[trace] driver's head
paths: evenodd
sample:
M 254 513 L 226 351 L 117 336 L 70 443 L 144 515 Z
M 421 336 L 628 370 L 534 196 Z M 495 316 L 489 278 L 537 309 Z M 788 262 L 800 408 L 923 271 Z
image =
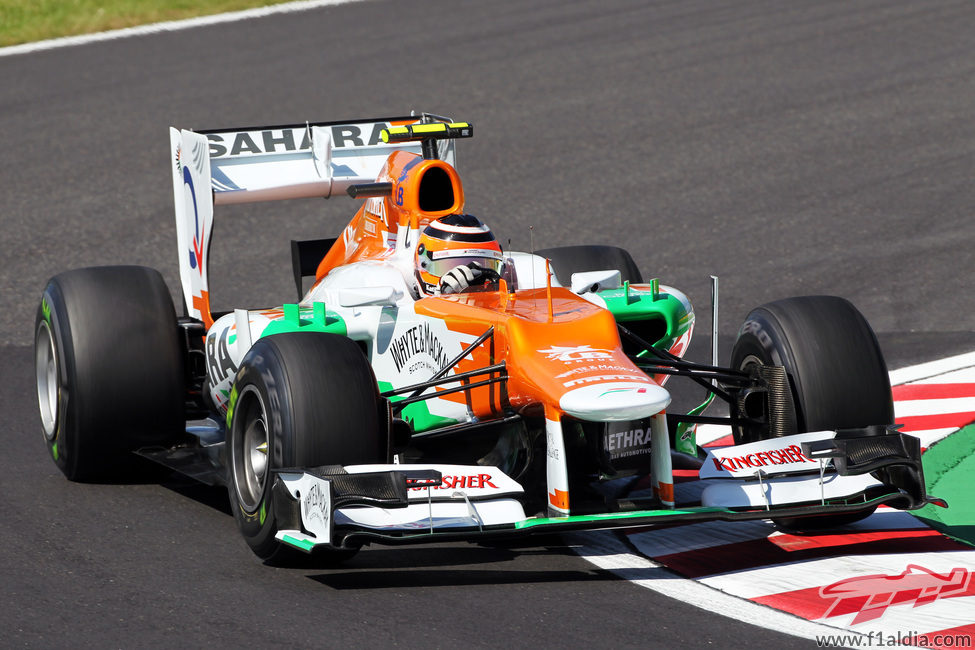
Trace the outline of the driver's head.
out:
M 489 228 L 474 216 L 465 214 L 454 214 L 437 219 L 426 226 L 420 235 L 416 251 L 415 262 L 416 273 L 421 290 L 428 295 L 438 293 L 442 277 L 451 270 L 462 265 L 469 266 L 473 264 L 498 274 L 501 272 L 503 257 L 500 246 Z

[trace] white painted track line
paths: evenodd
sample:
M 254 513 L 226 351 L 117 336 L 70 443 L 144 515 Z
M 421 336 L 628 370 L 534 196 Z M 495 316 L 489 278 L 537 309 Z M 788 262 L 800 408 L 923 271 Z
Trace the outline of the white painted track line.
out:
M 965 368 L 975 366 L 975 351 L 926 363 L 908 367 L 890 372 L 891 385 L 897 385 L 927 379 Z
M 286 3 L 233 12 L 212 15 L 182 20 L 162 22 L 116 30 L 58 38 L 0 48 L 0 56 L 9 56 L 80 45 L 96 42 L 120 39 L 163 32 L 176 31 L 217 24 L 234 22 L 278 14 L 306 11 L 323 7 L 363 1 L 361 0 L 301 0 Z

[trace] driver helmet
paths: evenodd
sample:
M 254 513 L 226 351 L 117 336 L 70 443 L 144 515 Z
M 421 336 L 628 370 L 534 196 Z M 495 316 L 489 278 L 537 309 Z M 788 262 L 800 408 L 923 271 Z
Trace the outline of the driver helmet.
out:
M 459 266 L 474 264 L 498 274 L 501 273 L 503 258 L 502 250 L 491 230 L 477 218 L 468 214 L 452 214 L 440 218 L 427 225 L 420 235 L 415 255 L 415 264 L 416 274 L 421 290 L 428 295 L 438 293 L 441 280 L 444 274 Z

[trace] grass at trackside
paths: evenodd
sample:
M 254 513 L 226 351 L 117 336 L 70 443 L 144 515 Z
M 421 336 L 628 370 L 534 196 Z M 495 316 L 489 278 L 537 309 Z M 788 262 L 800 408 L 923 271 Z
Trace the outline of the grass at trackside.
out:
M 975 546 L 975 499 L 972 494 L 975 483 L 975 424 L 969 426 L 938 442 L 924 453 L 922 459 L 928 494 L 947 500 L 949 509 L 944 509 L 929 505 L 913 513 L 930 526 L 955 539 Z
M 283 0 L 53 0 L 0 0 L 0 47 L 65 36 L 103 31 L 157 22 L 195 17 L 282 3 Z

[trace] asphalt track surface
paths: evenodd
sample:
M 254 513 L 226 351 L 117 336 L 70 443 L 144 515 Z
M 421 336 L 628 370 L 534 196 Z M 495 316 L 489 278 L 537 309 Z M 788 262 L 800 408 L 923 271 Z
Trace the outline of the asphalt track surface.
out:
M 770 647 L 815 645 L 673 602 L 594 568 L 554 538 L 511 550 L 460 544 L 406 549 L 370 548 L 343 568 L 273 569 L 258 564 L 237 534 L 223 494 L 165 475 L 120 485 L 77 485 L 66 482 L 44 453 L 33 393 L 30 345 L 34 311 L 46 278 L 67 268 L 104 264 L 141 264 L 160 268 L 172 289 L 178 285 L 166 127 L 211 128 L 402 114 L 414 107 L 472 121 L 477 135 L 459 148 L 468 210 L 484 218 L 515 249 L 582 243 L 624 243 L 646 273 L 687 292 L 700 312 L 694 357 L 709 354 L 709 274 L 721 276 L 720 340 L 724 357 L 747 309 L 789 295 L 832 293 L 853 300 L 877 330 L 891 369 L 975 349 L 975 294 L 972 289 L 975 190 L 975 5 L 968 2 L 575 2 L 365 2 L 251 21 L 0 58 L 0 196 L 2 200 L 0 355 L 3 452 L 0 458 L 0 644 L 7 647 L 336 646 L 477 646 Z M 293 299 L 288 240 L 337 234 L 355 206 L 341 199 L 226 208 L 219 211 L 211 272 L 214 307 L 265 306 Z

